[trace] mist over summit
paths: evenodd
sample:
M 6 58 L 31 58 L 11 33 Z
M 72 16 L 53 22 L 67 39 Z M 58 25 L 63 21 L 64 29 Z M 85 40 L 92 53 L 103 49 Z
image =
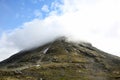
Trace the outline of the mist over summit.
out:
M 119 6 L 120 1 L 119 0 L 113 1 L 115 0 L 100 0 L 102 1 L 94 0 L 89 0 L 91 1 L 85 0 L 60 0 L 62 1 L 56 0 L 47 5 L 46 4 L 41 8 L 44 13 L 41 13 L 38 9 L 32 12 L 37 16 L 42 16 L 42 14 L 47 16 L 43 16 L 44 18 L 35 17 L 35 18 L 28 20 L 30 21 L 25 21 L 19 25 L 14 28 L 10 29 L 11 30 L 1 31 L 3 32 L 0 37 L 0 55 L 4 55 L 2 56 L 0 56 L 0 60 L 3 60 L 16 53 L 22 50 L 26 49 L 31 48 L 45 44 L 61 36 L 69 36 L 73 38 L 73 40 L 86 41 L 91 43 L 96 47 L 106 52 L 110 53 L 114 55 L 120 56 L 119 51 L 120 53 L 120 48 L 119 50 L 120 45 L 119 40 L 120 42 L 120 15 L 119 17 L 120 11 L 120 4 Z M 12 21 L 12 23 L 16 23 L 18 21 Z M 21 7 L 27 6 L 28 4 L 25 5 Z M 27 18 L 22 18 L 23 20 Z M 30 17 L 32 16 L 27 16 Z M 35 0 L 37 1 L 39 0 Z

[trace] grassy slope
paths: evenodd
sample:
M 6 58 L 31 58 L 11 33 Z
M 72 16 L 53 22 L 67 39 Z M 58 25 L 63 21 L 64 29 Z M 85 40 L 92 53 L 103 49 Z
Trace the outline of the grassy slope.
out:
M 108 55 L 98 50 L 96 50 L 93 48 L 88 47 L 81 45 L 76 45 L 71 43 L 67 43 L 59 41 L 55 41 L 45 55 L 43 56 L 41 62 L 38 64 L 41 66 L 33 65 L 32 67 L 28 68 L 22 70 L 18 69 L 12 71 L 10 70 L 4 71 L 0 71 L 0 80 L 119 80 L 120 78 L 120 63 L 119 65 L 120 60 L 119 60 Z M 34 51 L 34 55 L 25 55 L 25 59 L 19 60 L 20 61 L 18 64 L 22 61 L 25 62 L 29 62 L 33 57 L 38 56 L 38 52 L 36 51 Z M 38 51 L 40 50 L 38 49 L 37 49 Z

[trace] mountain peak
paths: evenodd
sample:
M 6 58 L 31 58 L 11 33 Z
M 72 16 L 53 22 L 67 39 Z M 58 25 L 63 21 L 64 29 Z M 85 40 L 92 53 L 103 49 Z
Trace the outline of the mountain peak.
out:
M 35 48 L 31 50 L 22 51 L 1 62 L 0 65 L 0 74 L 0 79 L 11 77 L 12 78 L 8 80 L 18 79 L 27 80 L 28 76 L 31 80 L 38 80 L 42 79 L 47 80 L 80 80 L 78 79 L 85 80 L 119 80 L 120 78 L 120 58 L 109 54 L 102 51 L 94 47 L 89 43 L 83 42 L 74 42 L 69 40 L 65 37 L 60 37 L 53 41 L 37 48 Z M 6 72 L 7 74 L 7 75 L 5 74 Z

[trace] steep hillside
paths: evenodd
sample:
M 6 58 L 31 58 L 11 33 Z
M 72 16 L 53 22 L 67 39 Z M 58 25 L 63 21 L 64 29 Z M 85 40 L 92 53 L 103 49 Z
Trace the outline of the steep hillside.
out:
M 60 38 L 52 42 L 37 48 L 31 49 L 33 50 L 22 51 L 1 62 L 0 63 L 0 80 L 120 80 L 120 58 L 109 54 L 97 49 L 98 48 L 93 47 L 91 44 L 82 42 L 78 43 L 79 42 L 71 42 L 66 40 L 66 38 Z

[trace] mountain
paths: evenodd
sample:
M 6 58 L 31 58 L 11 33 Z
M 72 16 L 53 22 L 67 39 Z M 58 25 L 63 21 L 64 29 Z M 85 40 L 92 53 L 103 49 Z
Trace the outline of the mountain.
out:
M 42 46 L 28 50 L 22 51 L 1 62 L 0 63 L 0 80 L 120 80 L 120 57 L 114 56 L 110 54 L 104 52 L 94 47 L 89 43 L 81 42 L 76 42 L 68 41 L 65 37 L 61 37 L 52 42 L 46 44 Z

